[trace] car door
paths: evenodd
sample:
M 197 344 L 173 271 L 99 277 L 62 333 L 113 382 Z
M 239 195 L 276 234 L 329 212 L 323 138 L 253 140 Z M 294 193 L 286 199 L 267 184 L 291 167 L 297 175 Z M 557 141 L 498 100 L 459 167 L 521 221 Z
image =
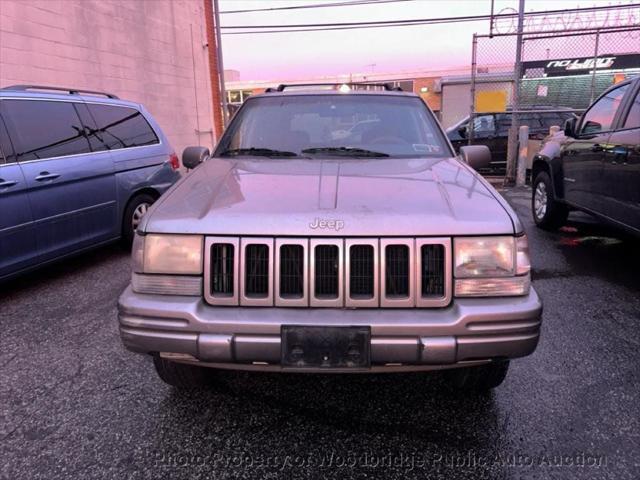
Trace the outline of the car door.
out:
M 0 278 L 1 278 L 37 263 L 38 256 L 34 231 L 34 224 L 28 197 L 26 182 L 22 171 L 19 165 L 15 160 L 14 152 L 3 121 L 0 116 Z
M 603 198 L 605 215 L 630 227 L 640 230 L 640 82 L 636 82 L 635 91 L 629 91 L 629 99 L 625 104 L 618 120 L 618 128 L 610 135 L 605 153 L 603 183 L 604 181 L 604 193 Z
M 575 138 L 570 138 L 564 146 L 563 151 L 563 177 L 565 200 L 571 204 L 598 213 L 604 214 L 604 204 L 603 197 L 605 188 L 603 180 L 604 169 L 605 149 L 609 141 L 615 116 L 630 84 L 624 84 L 607 92 L 596 101 L 583 115 L 578 125 Z
M 473 118 L 473 145 L 486 145 L 490 150 L 492 157 L 491 167 L 493 167 L 495 162 L 499 163 L 503 160 L 501 156 L 500 142 L 496 135 L 496 118 L 495 114 L 479 114 Z
M 47 260 L 117 236 L 117 221 L 116 192 L 113 162 L 109 151 L 93 152 L 88 129 L 81 121 L 77 110 L 83 107 L 82 102 L 35 99 L 11 99 L 2 101 L 2 113 L 17 154 L 17 158 L 25 177 L 34 220 L 37 245 L 41 260 Z

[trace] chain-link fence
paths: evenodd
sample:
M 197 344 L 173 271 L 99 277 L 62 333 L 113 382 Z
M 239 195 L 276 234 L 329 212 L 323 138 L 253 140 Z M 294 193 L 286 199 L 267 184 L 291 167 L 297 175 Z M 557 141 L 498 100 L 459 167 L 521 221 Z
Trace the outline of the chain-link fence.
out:
M 515 33 L 488 35 L 474 35 L 470 92 L 470 121 L 465 133 L 469 144 L 486 144 L 492 151 L 494 173 L 505 174 L 507 181 L 514 181 L 517 152 L 517 133 L 519 125 L 528 125 L 531 139 L 542 139 L 553 125 L 562 126 L 568 118 L 583 111 L 599 95 L 613 84 L 640 73 L 640 27 L 636 26 L 595 28 L 558 32 L 526 32 L 519 36 Z M 516 63 L 516 52 L 519 42 L 521 46 L 521 63 Z

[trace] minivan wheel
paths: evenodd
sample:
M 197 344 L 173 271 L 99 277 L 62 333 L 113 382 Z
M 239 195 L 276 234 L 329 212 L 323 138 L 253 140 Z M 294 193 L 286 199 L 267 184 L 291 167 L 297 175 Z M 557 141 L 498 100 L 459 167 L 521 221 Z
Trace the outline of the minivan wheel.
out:
M 122 234 L 123 242 L 125 246 L 130 248 L 134 237 L 135 232 L 148 208 L 157 200 L 151 195 L 146 193 L 137 195 L 131 199 L 126 209 L 123 217 Z
M 553 194 L 553 188 L 549 174 L 543 171 L 537 174 L 534 180 L 532 188 L 533 189 L 532 200 L 532 212 L 534 220 L 537 226 L 543 229 L 550 230 L 555 230 L 565 224 L 568 216 L 568 208 L 563 204 L 555 200 Z
M 478 366 L 452 369 L 444 372 L 448 383 L 454 388 L 463 390 L 486 391 L 497 387 L 502 384 L 508 372 L 509 364 L 509 360 L 496 360 L 488 364 Z
M 153 357 L 155 368 L 158 375 L 165 383 L 179 389 L 194 389 L 208 387 L 213 384 L 213 374 L 208 368 L 174 362 L 165 359 L 156 354 Z

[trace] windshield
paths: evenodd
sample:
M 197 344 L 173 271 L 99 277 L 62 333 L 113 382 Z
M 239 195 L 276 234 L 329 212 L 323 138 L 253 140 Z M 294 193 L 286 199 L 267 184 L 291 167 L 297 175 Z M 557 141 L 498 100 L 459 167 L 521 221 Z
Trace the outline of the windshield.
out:
M 262 97 L 250 99 L 240 110 L 222 139 L 215 155 L 256 155 L 286 157 L 299 156 L 402 157 L 439 157 L 450 156 L 447 145 L 433 117 L 419 98 L 382 95 L 359 95 L 329 94 Z

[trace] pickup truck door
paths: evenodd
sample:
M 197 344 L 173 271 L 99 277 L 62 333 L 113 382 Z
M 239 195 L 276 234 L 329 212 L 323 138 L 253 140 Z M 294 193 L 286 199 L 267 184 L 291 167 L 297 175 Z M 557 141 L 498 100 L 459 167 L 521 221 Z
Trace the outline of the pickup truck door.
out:
M 32 214 L 28 198 L 26 183 L 22 170 L 15 160 L 12 147 L 1 117 L 0 118 L 0 278 L 37 263 L 37 252 Z
M 635 229 L 640 230 L 640 82 L 638 82 L 634 98 L 624 106 L 625 110 L 620 119 L 620 128 L 613 132 L 609 138 L 604 160 L 604 177 L 605 193 L 603 199 L 605 203 L 605 214 L 611 218 Z
M 630 84 L 624 84 L 601 97 L 589 108 L 580 120 L 575 138 L 568 141 L 563 148 L 563 178 L 565 198 L 568 203 L 605 215 L 603 198 L 605 187 L 603 180 L 605 153 L 612 131 L 617 111 Z

